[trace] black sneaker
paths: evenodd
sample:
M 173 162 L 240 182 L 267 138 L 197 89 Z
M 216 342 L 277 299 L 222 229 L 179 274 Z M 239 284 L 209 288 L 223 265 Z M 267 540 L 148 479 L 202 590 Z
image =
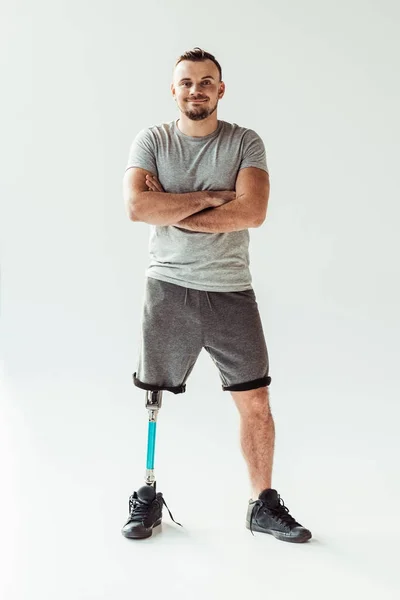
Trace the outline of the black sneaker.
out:
M 163 504 L 166 506 L 172 520 L 179 525 L 183 526 L 174 520 L 171 513 L 168 508 L 161 492 L 156 493 L 155 487 L 149 485 L 145 485 L 131 495 L 129 499 L 129 517 L 121 531 L 124 536 L 128 538 L 140 539 L 147 538 L 151 536 L 155 527 L 161 525 Z
M 275 489 L 267 489 L 260 493 L 259 498 L 255 501 L 250 500 L 247 512 L 246 523 L 246 527 L 252 531 L 256 531 L 271 534 L 279 540 L 299 543 L 308 541 L 312 536 L 311 532 L 295 520 L 289 513 L 288 508 L 284 505 L 283 501 Z

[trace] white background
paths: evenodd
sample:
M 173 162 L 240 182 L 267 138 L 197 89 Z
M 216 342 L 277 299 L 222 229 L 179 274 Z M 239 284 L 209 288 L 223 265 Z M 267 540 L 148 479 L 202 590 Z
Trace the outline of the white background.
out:
M 400 8 L 395 0 L 237 2 L 48 0 L 2 2 L 1 7 L 1 438 L 1 593 L 4 600 L 117 600 L 151 592 L 167 598 L 213 599 L 253 597 L 306 598 L 398 598 L 399 474 L 399 216 L 398 170 L 400 125 L 399 42 Z M 253 538 L 244 525 L 250 488 L 239 444 L 239 419 L 230 394 L 222 391 L 216 367 L 203 351 L 182 395 L 164 393 L 156 447 L 157 485 L 183 529 L 173 524 L 165 511 L 163 531 L 144 542 L 127 541 L 119 532 L 127 517 L 129 495 L 144 482 L 147 423 L 143 391 L 133 386 L 148 247 L 148 225 L 128 220 L 122 200 L 122 178 L 132 139 L 140 129 L 179 117 L 170 90 L 172 69 L 179 55 L 196 45 L 212 53 L 221 64 L 227 91 L 218 108 L 218 118 L 257 130 L 265 144 L 272 183 L 267 218 L 261 228 L 250 230 L 251 272 L 270 354 L 271 400 L 277 433 L 273 482 L 295 518 L 313 531 L 313 541 L 303 545 L 286 544 L 259 533 Z

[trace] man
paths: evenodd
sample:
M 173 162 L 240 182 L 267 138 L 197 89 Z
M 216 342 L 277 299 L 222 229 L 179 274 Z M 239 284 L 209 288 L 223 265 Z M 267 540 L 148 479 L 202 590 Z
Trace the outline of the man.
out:
M 249 529 L 274 535 L 279 540 L 303 543 L 311 538 L 311 532 L 300 525 L 290 514 L 276 490 L 271 488 L 275 430 L 270 409 L 268 387 L 270 383 L 268 354 L 249 268 L 249 228 L 261 226 L 266 217 L 270 186 L 264 144 L 255 131 L 217 119 L 218 102 L 224 95 L 225 89 L 220 66 L 213 55 L 196 48 L 181 56 L 175 65 L 171 90 L 179 110 L 179 120 L 141 130 L 132 144 L 124 179 L 124 198 L 131 221 L 150 223 L 150 264 L 147 270 L 140 353 L 134 384 L 142 389 L 184 393 L 186 382 L 203 347 L 210 354 L 219 371 L 223 390 L 229 391 L 239 411 L 241 423 L 241 446 L 248 468 L 253 491 L 248 507 L 246 524 Z M 130 496 L 130 515 L 122 530 L 123 536 L 136 538 L 148 537 L 161 521 L 164 500 L 161 493 L 143 492 Z

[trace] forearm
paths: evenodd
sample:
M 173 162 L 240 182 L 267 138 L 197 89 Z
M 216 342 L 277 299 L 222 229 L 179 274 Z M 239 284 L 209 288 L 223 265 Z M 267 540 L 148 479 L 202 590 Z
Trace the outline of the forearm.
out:
M 136 221 L 144 222 L 155 225 L 172 225 L 213 205 L 211 193 L 207 190 L 197 192 L 178 194 L 167 193 L 163 192 L 145 191 L 138 194 L 137 195 L 131 209 L 131 220 Z
M 260 224 L 255 221 L 253 213 L 249 211 L 249 207 L 248 200 L 236 199 L 222 206 L 207 209 L 187 217 L 181 221 L 174 224 L 178 227 L 194 231 L 213 233 L 219 233 L 236 231 L 246 229 L 250 227 L 258 227 Z

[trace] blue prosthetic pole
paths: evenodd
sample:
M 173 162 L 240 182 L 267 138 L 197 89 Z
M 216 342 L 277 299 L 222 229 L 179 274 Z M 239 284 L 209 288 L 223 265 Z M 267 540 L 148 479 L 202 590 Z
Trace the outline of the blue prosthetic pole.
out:
M 146 407 L 149 413 L 148 432 L 147 454 L 146 471 L 146 484 L 156 487 L 156 483 L 154 471 L 155 445 L 156 440 L 157 420 L 158 412 L 161 407 L 162 401 L 162 391 L 146 391 Z

